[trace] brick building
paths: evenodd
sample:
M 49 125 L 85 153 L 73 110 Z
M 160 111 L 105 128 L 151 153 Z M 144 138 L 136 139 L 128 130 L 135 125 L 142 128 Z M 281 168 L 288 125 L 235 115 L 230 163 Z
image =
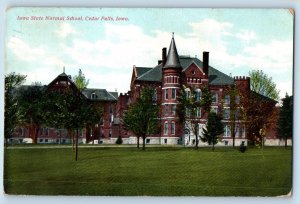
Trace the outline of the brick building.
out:
M 127 93 L 118 95 L 118 92 L 110 92 L 104 89 L 94 89 L 88 88 L 83 90 L 82 93 L 89 101 L 99 106 L 103 107 L 104 112 L 103 119 L 93 127 L 87 127 L 80 131 L 80 138 L 79 142 L 86 143 L 105 143 L 114 144 L 118 137 L 122 138 L 124 144 L 137 144 L 136 138 L 132 133 L 125 130 L 122 121 L 123 113 L 128 109 L 128 105 L 134 102 L 139 96 L 140 92 L 143 87 L 150 86 L 155 89 L 155 93 L 154 97 L 157 104 L 160 108 L 160 122 L 161 130 L 159 134 L 149 136 L 146 140 L 146 144 L 164 144 L 168 145 L 181 144 L 189 146 L 195 145 L 195 137 L 187 124 L 185 128 L 178 122 L 178 118 L 176 114 L 176 106 L 178 103 L 178 97 L 180 89 L 184 84 L 186 94 L 196 94 L 196 98 L 201 98 L 202 91 L 204 87 L 208 87 L 214 98 L 210 110 L 223 115 L 224 131 L 221 142 L 217 145 L 232 145 L 231 131 L 229 119 L 230 103 L 229 91 L 234 87 L 241 93 L 246 94 L 251 92 L 250 87 L 250 78 L 241 76 L 233 77 L 227 75 L 209 65 L 209 52 L 203 52 L 203 60 L 201 61 L 196 57 L 184 56 L 178 55 L 174 37 L 173 35 L 168 51 L 168 55 L 166 47 L 162 49 L 162 57 L 154 67 L 144 67 L 134 66 L 133 68 L 130 89 Z M 45 127 L 40 129 L 38 139 L 38 143 L 70 143 L 71 139 L 66 130 L 59 130 Z M 47 90 L 64 88 L 64 86 L 68 86 L 75 90 L 79 91 L 68 75 L 62 73 L 47 86 Z M 245 123 L 241 120 L 235 120 L 235 144 L 238 145 L 243 141 L 247 143 L 247 133 Z M 23 142 L 30 142 L 31 137 L 25 126 L 17 128 L 11 141 Z M 199 122 L 199 131 L 200 135 L 207 121 L 207 114 L 203 114 L 202 110 L 199 109 L 196 116 Z M 274 127 L 270 127 L 267 131 L 266 136 L 272 141 L 268 144 L 280 144 L 277 140 Z M 238 104 L 241 99 L 237 95 L 234 101 Z M 276 101 L 270 101 L 275 108 Z M 207 145 L 200 142 L 199 145 Z M 193 89 L 196 93 L 191 93 Z
M 179 122 L 176 113 L 176 106 L 178 103 L 178 97 L 181 86 L 186 86 L 185 94 L 196 94 L 196 97 L 201 98 L 202 91 L 204 87 L 208 87 L 213 97 L 211 110 L 223 116 L 224 132 L 222 140 L 218 145 L 232 145 L 233 140 L 231 136 L 231 131 L 229 118 L 230 110 L 230 99 L 229 92 L 233 87 L 245 95 L 250 94 L 250 78 L 242 76 L 231 77 L 214 68 L 209 65 L 209 52 L 203 52 L 203 59 L 202 61 L 195 57 L 178 55 L 175 40 L 173 35 L 167 55 L 167 48 L 162 48 L 162 57 L 154 67 L 144 67 L 134 66 L 130 86 L 130 91 L 126 94 L 119 97 L 117 107 L 122 107 L 122 110 L 126 110 L 126 105 L 135 101 L 143 87 L 150 86 L 155 89 L 155 99 L 157 104 L 160 108 L 160 123 L 161 129 L 160 134 L 148 136 L 145 143 L 152 144 L 181 144 L 191 146 L 195 145 L 195 136 L 190 129 L 188 123 L 184 128 Z M 243 141 L 247 144 L 247 133 L 245 124 L 240 118 L 235 121 L 234 135 L 235 133 L 235 144 L 238 145 Z M 196 118 L 199 122 L 199 130 L 200 136 L 207 121 L 207 115 L 199 108 Z M 125 142 L 131 144 L 136 143 L 136 138 L 130 132 L 126 132 L 121 125 L 122 132 L 121 136 Z M 275 126 L 267 128 L 266 139 L 276 140 Z M 234 98 L 236 103 L 240 103 L 240 98 L 238 95 Z M 276 101 L 270 100 L 270 102 L 275 107 Z M 122 118 L 122 111 L 117 117 Z M 207 145 L 200 142 L 199 145 Z M 197 93 L 192 93 L 193 89 Z
M 110 92 L 105 89 L 98 89 L 88 88 L 84 89 L 81 93 L 69 76 L 64 72 L 59 75 L 51 82 L 46 86 L 40 87 L 46 91 L 63 91 L 66 89 L 71 89 L 74 93 L 83 94 L 84 96 L 89 102 L 94 104 L 103 108 L 103 116 L 100 122 L 92 127 L 87 127 L 79 131 L 79 143 L 90 143 L 97 144 L 100 142 L 104 142 L 109 143 L 113 140 L 111 138 L 118 136 L 115 130 L 113 123 L 114 117 L 116 113 L 116 106 L 118 98 L 118 92 Z M 56 144 L 72 143 L 72 138 L 71 133 L 64 129 L 59 129 L 48 127 L 41 127 L 38 131 L 37 139 L 37 143 L 58 143 Z M 32 143 L 32 134 L 29 130 L 28 126 L 16 127 L 13 137 L 8 141 L 11 143 Z M 19 91 L 27 91 L 33 86 L 22 86 Z

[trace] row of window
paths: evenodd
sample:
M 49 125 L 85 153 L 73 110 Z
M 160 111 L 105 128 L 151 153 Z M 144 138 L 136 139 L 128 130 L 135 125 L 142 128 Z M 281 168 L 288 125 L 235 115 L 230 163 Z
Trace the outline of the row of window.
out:
M 165 89 L 164 92 L 165 99 L 169 99 L 169 93 L 170 95 L 169 90 L 171 90 L 171 99 L 176 99 L 176 92 L 177 92 L 175 88 L 171 88 L 169 89 Z
M 174 135 L 175 133 L 175 123 L 173 120 L 170 124 L 168 121 L 165 121 L 164 126 L 164 135 L 168 135 L 169 133 L 169 125 L 171 125 L 171 134 Z
M 165 104 L 164 113 L 165 116 L 168 116 L 169 114 L 169 108 L 171 108 L 171 116 L 175 116 L 176 110 L 176 104 Z
M 200 89 L 196 89 L 194 94 L 196 94 L 194 96 L 196 101 L 200 101 L 201 97 L 201 90 Z M 188 88 L 185 92 L 186 92 L 186 98 L 190 98 L 191 94 L 191 92 Z
M 179 83 L 179 76 L 168 76 L 164 77 L 164 83 L 177 84 Z
M 187 78 L 187 82 L 190 83 L 201 83 L 201 80 L 200 79 L 192 78 Z
M 197 117 L 201 117 L 202 111 L 201 113 L 201 109 L 202 108 L 198 107 L 194 110 L 192 111 L 195 111 L 195 114 L 194 112 L 193 114 L 191 109 L 186 108 L 186 116 L 188 117 L 192 117 L 190 116 L 195 115 Z
M 165 104 L 164 107 L 164 116 L 169 116 L 169 110 L 171 107 L 171 116 L 175 116 L 176 112 L 176 104 Z M 197 117 L 201 117 L 202 116 L 202 112 L 200 107 L 198 107 L 194 110 L 195 112 L 196 113 L 192 113 L 192 110 L 187 108 L 186 109 L 186 115 L 187 117 L 191 117 L 192 115 Z M 223 110 L 223 119 L 230 119 L 230 108 L 225 107 Z M 235 112 L 235 119 L 240 119 L 240 109 L 236 109 Z M 211 111 L 217 114 L 218 112 L 218 107 L 214 106 L 212 108 L 211 106 Z
M 196 101 L 200 101 L 201 97 L 201 91 L 200 89 L 196 89 L 194 94 L 195 94 L 194 96 Z M 218 103 L 218 93 L 213 92 L 212 95 L 212 103 Z M 230 104 L 230 95 L 225 95 L 224 98 L 224 104 Z M 186 94 L 186 97 L 189 98 L 190 98 L 191 94 L 191 91 L 188 89 L 185 90 Z M 240 103 L 240 98 L 239 96 L 235 96 L 235 103 L 238 104 Z
M 146 139 L 146 143 L 149 144 L 150 144 L 151 140 L 152 139 Z M 167 144 L 167 139 L 164 139 L 164 144 Z
M 234 131 L 235 137 L 238 137 L 240 133 L 240 128 L 241 130 L 241 134 L 242 138 L 245 138 L 246 133 L 245 128 L 245 126 L 244 125 L 240 125 L 236 124 L 235 126 L 235 130 Z M 231 126 L 229 125 L 225 125 L 224 128 L 224 135 L 222 136 L 227 137 L 231 137 Z
M 218 95 L 217 93 L 213 93 L 212 96 L 212 103 L 218 103 Z M 225 95 L 224 98 L 224 104 L 230 104 L 230 95 Z M 238 104 L 240 103 L 240 98 L 237 94 L 237 96 L 235 96 L 235 103 Z

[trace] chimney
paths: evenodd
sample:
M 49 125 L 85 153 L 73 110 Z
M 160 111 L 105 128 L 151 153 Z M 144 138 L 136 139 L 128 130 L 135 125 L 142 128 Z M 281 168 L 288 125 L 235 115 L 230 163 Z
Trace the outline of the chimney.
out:
M 209 59 L 209 52 L 204 51 L 203 54 L 203 70 L 206 76 L 207 74 L 208 76 Z
M 163 68 L 165 64 L 167 59 L 167 48 L 164 47 L 162 50 L 162 66 Z

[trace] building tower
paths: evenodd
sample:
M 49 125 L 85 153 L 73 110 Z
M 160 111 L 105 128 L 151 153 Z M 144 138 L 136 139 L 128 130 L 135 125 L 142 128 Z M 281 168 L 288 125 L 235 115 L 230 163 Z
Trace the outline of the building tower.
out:
M 162 121 L 162 139 L 161 144 L 177 144 L 179 139 L 182 134 L 182 130 L 181 126 L 176 118 L 176 105 L 178 102 L 177 97 L 179 93 L 182 84 L 181 79 L 182 68 L 177 51 L 173 33 L 172 39 L 170 45 L 166 61 L 163 65 L 162 72 L 162 104 L 161 102 L 162 108 L 162 117 L 161 115 Z

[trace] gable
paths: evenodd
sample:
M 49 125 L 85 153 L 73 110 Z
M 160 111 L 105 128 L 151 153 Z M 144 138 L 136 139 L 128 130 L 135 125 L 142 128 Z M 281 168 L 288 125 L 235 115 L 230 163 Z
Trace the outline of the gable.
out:
M 193 62 L 187 67 L 187 68 L 183 70 L 184 73 L 186 77 L 201 78 L 207 78 L 207 75 L 206 77 L 203 71 L 203 69 L 198 66 Z
M 75 92 L 80 93 L 79 89 L 77 87 L 73 81 L 72 81 L 71 77 L 64 73 L 63 73 L 59 75 L 53 80 L 53 81 L 48 84 L 47 89 L 48 90 L 63 90 L 70 89 L 74 91 Z

